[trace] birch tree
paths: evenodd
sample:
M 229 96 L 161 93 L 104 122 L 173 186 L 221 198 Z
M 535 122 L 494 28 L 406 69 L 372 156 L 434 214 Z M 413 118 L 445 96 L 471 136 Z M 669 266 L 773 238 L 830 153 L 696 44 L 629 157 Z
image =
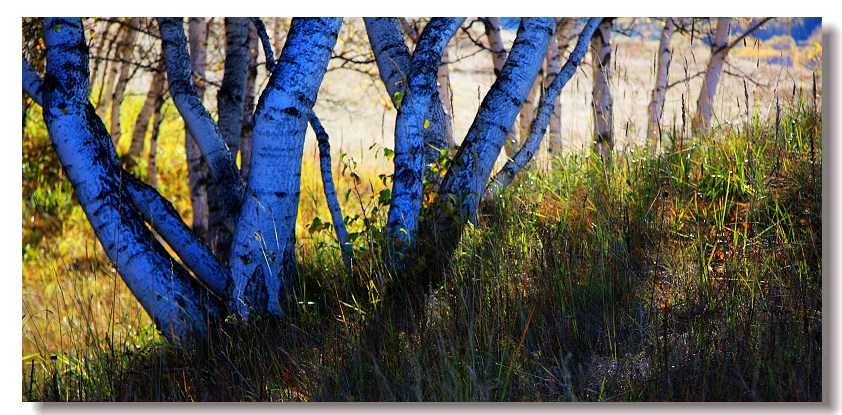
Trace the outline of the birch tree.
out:
M 230 253 L 212 249 L 186 225 L 170 203 L 154 189 L 120 168 L 109 132 L 88 101 L 89 60 L 81 19 L 46 19 L 44 30 L 48 58 L 45 79 L 24 59 L 22 75 L 24 91 L 42 108 L 51 140 L 86 215 L 111 262 L 165 337 L 175 344 L 187 344 L 206 335 L 208 326 L 229 315 L 245 319 L 284 316 L 296 279 L 295 237 L 304 139 L 308 123 L 316 132 L 324 157 L 329 138 L 312 110 L 341 26 L 341 18 L 293 18 L 277 63 L 266 53 L 271 74 L 255 108 L 249 180 L 245 184 L 219 126 L 211 116 L 196 90 L 184 22 L 182 18 L 158 18 L 170 96 L 208 166 L 210 193 L 220 197 L 225 221 L 217 226 L 233 227 Z M 386 252 L 394 271 L 406 270 L 419 254 L 432 255 L 426 248 L 437 244 L 445 252 L 440 259 L 446 261 L 460 239 L 463 227 L 474 219 L 497 158 L 544 61 L 556 22 L 548 18 L 525 18 L 499 75 L 482 101 L 473 122 L 438 189 L 428 220 L 420 220 L 427 145 L 444 141 L 444 117 L 436 80 L 444 49 L 464 18 L 433 18 L 425 27 L 412 54 L 405 45 L 397 18 L 372 18 L 365 21 L 384 84 L 399 109 L 395 129 L 395 176 L 386 229 L 390 239 Z M 574 74 L 599 18 L 594 18 L 580 36 L 576 49 L 544 93 L 530 136 L 544 136 L 559 91 Z M 412 279 L 397 271 L 386 288 L 394 293 L 404 287 L 421 300 L 434 274 L 419 274 L 427 280 Z M 174 257 L 149 233 L 153 231 L 174 251 Z M 322 157 L 322 174 L 330 177 L 329 159 Z M 235 110 L 242 121 L 242 107 Z
M 702 132 L 707 132 L 710 127 L 713 114 L 713 104 L 719 81 L 728 51 L 729 51 L 728 45 L 730 33 L 731 18 L 717 18 L 714 38 L 711 47 L 711 54 L 706 68 L 703 82 L 696 103 L 696 111 L 693 117 L 693 125 L 696 130 Z
M 610 84 L 611 74 L 611 34 L 613 18 L 604 18 L 598 27 L 591 40 L 591 44 L 593 68 L 593 88 L 592 97 L 594 118 L 593 129 L 593 151 L 604 160 L 608 160 L 614 144 L 613 129 L 613 101 Z
M 193 218 L 192 223 L 192 229 L 203 242 L 209 243 L 207 182 L 209 173 L 201 151 L 190 129 L 185 127 L 185 154 L 186 158 Z M 189 30 L 190 78 L 196 77 L 200 82 L 193 82 L 194 91 L 200 102 L 204 102 L 205 88 L 204 76 L 206 71 L 208 30 L 208 20 L 202 17 L 189 17 Z
M 669 79 L 669 68 L 672 57 L 670 46 L 669 48 L 671 38 L 675 30 L 675 25 L 672 18 L 665 18 L 658 48 L 655 82 L 650 103 L 648 107 L 647 126 L 647 138 L 650 144 L 650 155 L 655 156 L 662 137 L 660 125 L 660 122 L 663 111 L 665 97 Z

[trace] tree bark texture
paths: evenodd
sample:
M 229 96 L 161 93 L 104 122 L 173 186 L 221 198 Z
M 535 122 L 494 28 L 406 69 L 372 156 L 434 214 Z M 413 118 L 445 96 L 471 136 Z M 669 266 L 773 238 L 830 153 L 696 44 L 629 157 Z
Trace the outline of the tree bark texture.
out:
M 591 40 L 591 46 L 593 66 L 593 86 L 592 97 L 594 118 L 593 145 L 593 151 L 604 160 L 608 160 L 614 144 L 613 129 L 613 101 L 610 84 L 611 76 L 611 34 L 613 22 L 611 18 L 604 18 L 600 24 Z
M 125 90 L 131 75 L 130 71 L 134 45 L 137 38 L 137 31 L 132 27 L 138 27 L 141 20 L 137 17 L 129 19 L 128 26 L 124 26 L 126 30 L 118 45 L 117 54 L 120 64 L 119 76 L 114 87 L 111 103 L 111 126 L 110 131 L 112 140 L 115 145 L 117 144 L 122 135 L 120 109 L 123 101 Z
M 246 196 L 236 230 L 230 258 L 230 272 L 233 282 L 229 290 L 229 308 L 243 319 L 255 315 L 283 315 L 286 295 L 295 283 L 294 231 L 298 210 L 303 144 L 309 117 L 336 40 L 342 18 L 295 18 L 292 23 L 283 51 L 257 106 L 252 142 L 252 159 Z
M 248 18 L 241 17 L 237 18 L 225 18 L 226 44 L 226 53 L 225 66 L 222 83 L 217 93 L 218 121 L 219 132 L 230 154 L 232 162 L 235 163 L 238 152 L 243 119 L 245 90 L 247 81 L 248 61 L 248 29 L 251 24 Z M 221 257 L 227 257 L 233 237 L 236 220 L 231 217 L 229 190 L 223 183 L 219 183 L 215 176 L 208 181 L 208 227 L 211 244 Z M 235 173 L 242 184 L 239 171 L 234 163 Z
M 256 94 L 255 87 L 255 83 L 257 75 L 258 35 L 257 27 L 249 26 L 249 46 L 248 69 L 244 101 L 242 128 L 240 139 L 240 169 L 242 177 L 247 180 L 250 168 L 252 135 L 254 124 L 254 114 Z M 270 43 L 267 38 L 264 46 L 266 53 L 267 69 L 270 69 L 269 58 L 272 52 Z M 272 66 L 274 66 L 274 59 L 272 59 Z
M 219 196 L 220 200 L 218 212 L 223 221 L 208 232 L 219 237 L 210 240 L 210 245 L 220 258 L 228 258 L 231 239 L 227 236 L 233 234 L 245 190 L 242 178 L 232 156 L 222 138 L 217 125 L 203 105 L 193 86 L 190 61 L 187 49 L 187 42 L 181 18 L 158 18 L 167 67 L 170 94 L 186 125 L 195 139 L 207 164 L 211 179 L 207 183 L 209 195 Z
M 209 178 L 209 173 L 207 165 L 202 155 L 201 150 L 189 128 L 185 128 L 185 148 L 192 212 L 192 227 L 197 236 L 206 244 L 210 244 L 208 217 L 208 205 L 207 182 Z M 200 102 L 203 102 L 206 88 L 204 81 L 206 70 L 207 55 L 208 21 L 202 17 L 190 17 L 188 21 L 189 29 L 189 57 L 191 64 L 191 78 L 198 77 L 198 82 L 194 82 L 194 90 Z
M 536 153 L 553 115 L 560 93 L 568 81 L 572 78 L 585 55 L 590 41 L 601 19 L 597 18 L 590 18 L 581 32 L 576 46 L 565 64 L 552 79 L 538 105 L 538 111 L 531 125 L 528 138 L 518 152 L 497 174 L 489 185 L 486 196 L 493 198 L 500 194 L 511 182 L 516 175 L 523 169 Z M 551 41 L 549 52 L 557 51 L 556 45 Z
M 657 153 L 658 147 L 661 141 L 661 136 L 660 122 L 663 111 L 665 97 L 669 79 L 669 68 L 672 56 L 669 46 L 671 38 L 675 30 L 675 26 L 673 20 L 668 17 L 665 20 L 660 39 L 657 58 L 657 64 L 655 82 L 650 103 L 648 109 L 647 137 L 650 144 L 650 154 L 654 157 Z
M 207 331 L 205 319 L 219 314 L 206 290 L 193 280 L 187 272 L 171 258 L 146 227 L 121 185 L 122 172 L 107 130 L 88 101 L 88 56 L 81 19 L 48 18 L 45 22 L 45 43 L 47 47 L 47 65 L 44 93 L 44 118 L 55 150 L 74 189 L 76 196 L 104 249 L 128 287 L 167 339 L 174 344 L 188 343 Z
M 693 118 L 693 126 L 695 130 L 704 133 L 708 131 L 710 127 L 713 114 L 713 104 L 716 92 L 727 54 L 729 43 L 731 18 L 718 18 L 715 31 L 714 42 L 711 46 L 711 55 L 706 69 L 704 78 L 697 101 L 696 107 L 696 111 Z

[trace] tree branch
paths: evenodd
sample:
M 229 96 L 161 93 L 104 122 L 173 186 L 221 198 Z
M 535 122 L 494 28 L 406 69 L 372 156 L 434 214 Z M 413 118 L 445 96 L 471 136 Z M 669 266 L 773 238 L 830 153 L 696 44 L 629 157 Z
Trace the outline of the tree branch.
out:
M 124 170 L 120 169 L 121 178 L 124 179 L 120 183 L 128 193 L 134 205 L 143 218 L 154 230 L 158 232 L 184 263 L 211 291 L 221 299 L 225 299 L 225 286 L 228 273 L 226 269 L 202 242 L 198 240 L 169 201 L 153 188 Z M 26 60 L 23 60 L 24 82 L 24 91 L 31 96 L 36 103 L 43 106 L 41 95 L 43 79 Z M 35 88 L 26 86 L 38 84 Z
M 155 189 L 123 170 L 122 183 L 133 203 L 143 218 L 168 244 L 183 262 L 185 266 L 193 272 L 197 278 L 217 296 L 224 301 L 227 297 L 225 289 L 229 279 L 228 270 L 221 264 L 208 247 L 201 242 L 184 222 L 169 200 L 160 195 Z
M 43 106 L 42 94 L 43 88 L 43 79 L 37 71 L 26 59 L 22 59 L 22 71 L 23 91 L 29 95 L 37 105 Z
M 272 47 L 265 25 L 261 19 L 257 17 L 252 17 L 251 20 L 257 31 L 259 37 L 260 37 L 265 56 L 266 63 L 265 61 L 266 68 L 269 72 L 273 71 L 276 64 Z
M 312 112 L 309 119 L 310 124 L 314 131 L 318 142 L 321 174 L 326 199 L 341 252 L 346 267 L 350 267 L 353 253 L 341 208 L 338 201 L 332 176 L 329 137 L 322 125 L 315 112 Z
M 516 155 L 510 160 L 506 164 L 494 178 L 487 188 L 484 199 L 495 198 L 510 184 L 512 180 L 526 165 L 530 161 L 537 150 L 546 132 L 548 123 L 554 109 L 556 99 L 565 85 L 575 73 L 584 56 L 587 51 L 589 43 L 602 18 L 595 17 L 588 20 L 579 37 L 577 43 L 564 66 L 542 95 L 538 107 L 538 114 L 531 124 L 528 138 Z

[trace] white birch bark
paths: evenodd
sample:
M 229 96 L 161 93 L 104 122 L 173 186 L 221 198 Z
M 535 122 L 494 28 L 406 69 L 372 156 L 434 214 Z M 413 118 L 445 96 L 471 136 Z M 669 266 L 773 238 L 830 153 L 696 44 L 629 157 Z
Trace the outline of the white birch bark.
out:
M 192 213 L 192 228 L 198 237 L 206 244 L 210 244 L 209 228 L 207 182 L 209 178 L 208 168 L 201 153 L 201 150 L 189 128 L 185 128 L 185 152 L 188 174 L 188 183 L 190 190 Z M 206 86 L 204 80 L 206 69 L 207 55 L 208 21 L 202 17 L 190 17 L 188 21 L 189 29 L 189 49 L 191 68 L 191 78 L 195 76 L 199 81 L 194 83 L 194 90 L 201 104 L 204 100 Z
M 149 233 L 142 220 L 122 190 L 121 171 L 108 132 L 88 101 L 88 56 L 81 19 L 47 18 L 45 22 L 45 43 L 47 47 L 47 64 L 46 77 L 51 81 L 45 85 L 43 97 L 45 122 L 55 150 L 72 185 L 76 196 L 104 249 L 128 287 L 167 339 L 174 344 L 188 344 L 207 331 L 205 319 L 218 317 L 218 312 L 209 296 Z
M 217 235 L 233 235 L 243 198 L 245 188 L 234 159 L 225 144 L 216 125 L 194 89 L 189 56 L 187 50 L 187 42 L 183 26 L 183 20 L 178 18 L 158 18 L 167 67 L 170 94 L 186 125 L 195 139 L 207 164 L 211 178 L 208 182 L 208 194 L 218 195 L 220 202 L 218 212 L 224 222 L 215 227 L 213 231 Z M 230 238 L 210 239 L 211 248 L 222 258 L 227 258 L 230 250 Z
M 709 130 L 713 113 L 712 107 L 719 81 L 728 51 L 731 18 L 718 18 L 715 31 L 714 42 L 711 46 L 711 55 L 705 71 L 705 75 L 696 104 L 696 111 L 693 118 L 693 126 L 695 130 L 700 132 L 705 133 Z
M 233 282 L 229 289 L 229 308 L 242 318 L 264 315 L 282 316 L 287 295 L 294 285 L 295 258 L 289 254 L 294 246 L 294 231 L 298 210 L 303 146 L 308 120 L 336 40 L 341 22 L 341 18 L 295 18 L 292 23 L 283 51 L 257 106 L 252 141 L 252 156 L 247 193 L 236 229 L 230 260 L 230 272 Z
M 125 36 L 121 40 L 118 46 L 117 55 L 120 62 L 119 76 L 115 85 L 111 101 L 111 115 L 110 132 L 113 143 L 117 144 L 122 135 L 121 126 L 121 118 L 120 109 L 123 101 L 125 90 L 131 75 L 130 72 L 134 45 L 137 38 L 137 31 L 132 28 L 139 26 L 140 19 L 136 17 L 130 19 L 126 28 Z
M 669 79 L 669 68 L 672 57 L 672 54 L 669 46 L 671 38 L 675 30 L 675 26 L 672 18 L 666 17 L 660 39 L 658 51 L 655 85 L 653 89 L 652 96 L 648 109 L 647 137 L 650 144 L 650 154 L 654 157 L 657 153 L 662 136 L 660 126 L 660 122 L 663 111 L 665 97 Z
M 557 105 L 559 95 L 566 84 L 572 77 L 586 54 L 589 43 L 601 19 L 597 18 L 590 18 L 583 29 L 575 47 L 567 61 L 547 87 L 538 105 L 538 112 L 531 126 L 528 138 L 518 152 L 497 174 L 489 185 L 484 197 L 493 198 L 500 194 L 511 182 L 516 175 L 524 168 L 538 150 L 540 143 L 544 136 L 551 118 Z M 551 42 L 550 51 L 557 50 L 556 45 Z
M 592 93 L 594 118 L 593 141 L 593 151 L 604 160 L 608 160 L 614 145 L 613 128 L 613 101 L 610 84 L 611 74 L 611 40 L 612 18 L 604 18 L 591 39 L 591 44 L 593 67 L 593 89 Z
M 256 94 L 255 87 L 255 83 L 257 74 L 258 38 L 258 31 L 256 27 L 250 25 L 249 32 L 249 46 L 248 69 L 244 102 L 242 129 L 240 139 L 240 170 L 243 178 L 247 180 L 250 168 L 252 133 L 254 125 L 254 114 Z M 272 55 L 271 46 L 267 37 L 264 41 L 264 46 L 267 70 L 272 71 L 274 64 L 274 59 L 269 59 Z M 265 34 L 265 26 L 263 30 Z
M 517 36 L 502 71 L 482 101 L 480 108 L 442 183 L 436 208 L 444 222 L 459 221 L 451 225 L 439 225 L 432 232 L 441 234 L 438 240 L 457 240 L 462 230 L 459 223 L 473 220 L 496 160 L 514 123 L 522 104 L 536 79 L 554 30 L 555 20 L 548 18 L 523 18 Z M 455 205 L 453 213 L 443 213 L 447 205 Z

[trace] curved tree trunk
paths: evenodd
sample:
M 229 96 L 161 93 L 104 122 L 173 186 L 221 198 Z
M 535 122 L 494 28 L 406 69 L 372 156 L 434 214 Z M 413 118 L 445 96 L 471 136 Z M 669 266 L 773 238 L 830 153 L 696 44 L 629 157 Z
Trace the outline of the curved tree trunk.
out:
M 593 145 L 593 151 L 604 160 L 608 161 L 614 145 L 613 128 L 613 100 L 610 87 L 611 69 L 611 42 L 612 18 L 604 18 L 591 40 L 591 45 L 593 65 L 593 93 L 592 91 L 594 116 Z
M 144 142 L 149 124 L 152 118 L 160 108 L 163 101 L 164 89 L 164 85 L 166 80 L 165 73 L 166 69 L 165 64 L 162 60 L 152 78 L 145 102 L 141 110 L 136 119 L 132 135 L 132 139 L 128 154 L 131 160 L 140 157 L 143 150 Z
M 425 27 L 411 56 L 404 42 L 398 19 L 394 18 L 366 19 L 366 26 L 381 76 L 398 110 L 395 128 L 395 172 L 393 181 L 392 198 L 387 219 L 387 231 L 391 237 L 387 248 L 394 267 L 401 269 L 407 253 L 414 248 L 423 192 L 423 179 L 431 163 L 436 160 L 439 152 L 435 149 L 445 147 L 445 117 L 437 86 L 437 73 L 444 48 L 465 18 L 434 18 Z
M 711 55 L 706 69 L 704 78 L 697 101 L 696 110 L 693 119 L 693 126 L 695 130 L 704 133 L 709 130 L 713 113 L 712 106 L 715 98 L 715 94 L 729 48 L 730 22 L 732 18 L 718 18 L 715 33 L 714 42 L 711 46 Z
M 104 249 L 128 287 L 168 340 L 176 344 L 190 343 L 207 331 L 205 322 L 208 317 L 218 317 L 218 312 L 206 290 L 193 280 L 187 272 L 168 255 L 166 251 L 150 233 L 124 191 L 119 164 L 107 131 L 88 101 L 88 56 L 81 19 L 48 18 L 45 22 L 45 43 L 47 47 L 47 67 L 44 94 L 44 117 L 54 148 L 73 187 L 76 196 Z
M 485 33 L 491 53 L 493 66 L 493 71 L 495 79 L 499 76 L 507 58 L 508 53 L 502 40 L 500 18 L 498 17 L 486 17 L 482 19 L 485 27 Z M 519 128 L 511 128 L 504 147 L 507 157 L 514 156 L 519 140 L 518 141 Z
M 120 65 L 119 76 L 112 95 L 111 104 L 111 126 L 110 130 L 112 141 L 116 146 L 122 135 L 120 110 L 123 100 L 126 87 L 131 76 L 131 63 L 134 46 L 137 36 L 137 31 L 131 27 L 139 27 L 140 19 L 135 17 L 130 19 L 124 36 L 118 45 L 117 56 L 120 61 Z
M 675 30 L 675 26 L 672 18 L 667 17 L 661 35 L 658 52 L 655 86 L 653 89 L 652 96 L 648 109 L 647 137 L 650 143 L 650 154 L 655 157 L 662 136 L 661 131 L 660 124 L 669 77 L 669 67 L 672 56 L 669 46 L 671 37 Z
M 320 163 L 320 169 L 325 197 L 331 216 L 337 239 L 345 266 L 350 268 L 353 254 L 352 247 L 349 241 L 349 236 L 335 190 L 332 174 L 330 150 L 329 137 L 315 113 L 311 114 L 309 122 L 315 133 L 318 143 Z
M 294 244 L 294 231 L 298 210 L 303 145 L 309 117 L 336 40 L 341 22 L 341 18 L 295 18 L 292 23 L 282 54 L 256 109 L 252 145 L 252 157 L 247 193 L 236 229 L 230 260 L 231 285 L 229 289 L 229 307 L 242 318 L 264 315 L 283 316 L 287 292 L 294 287 L 295 256 L 288 254 Z
M 444 204 L 455 204 L 454 211 L 449 222 L 461 219 L 461 223 L 473 220 L 495 162 L 521 107 L 533 85 L 545 56 L 555 23 L 554 19 L 544 18 L 523 18 L 521 22 L 517 37 L 501 73 L 484 98 L 478 112 L 443 181 L 436 205 L 436 212 L 443 212 Z M 453 241 L 453 232 L 461 233 L 461 226 L 437 226 L 433 231 L 451 237 L 435 238 L 440 241 Z
M 562 89 L 575 73 L 587 51 L 588 44 L 600 21 L 600 18 L 591 18 L 587 22 L 580 35 L 576 46 L 565 64 L 552 79 L 538 105 L 538 112 L 530 128 L 529 136 L 520 150 L 497 174 L 489 185 L 484 197 L 489 198 L 497 197 L 510 183 L 513 179 L 529 162 L 537 151 L 550 121 Z M 551 42 L 550 52 L 555 45 Z

